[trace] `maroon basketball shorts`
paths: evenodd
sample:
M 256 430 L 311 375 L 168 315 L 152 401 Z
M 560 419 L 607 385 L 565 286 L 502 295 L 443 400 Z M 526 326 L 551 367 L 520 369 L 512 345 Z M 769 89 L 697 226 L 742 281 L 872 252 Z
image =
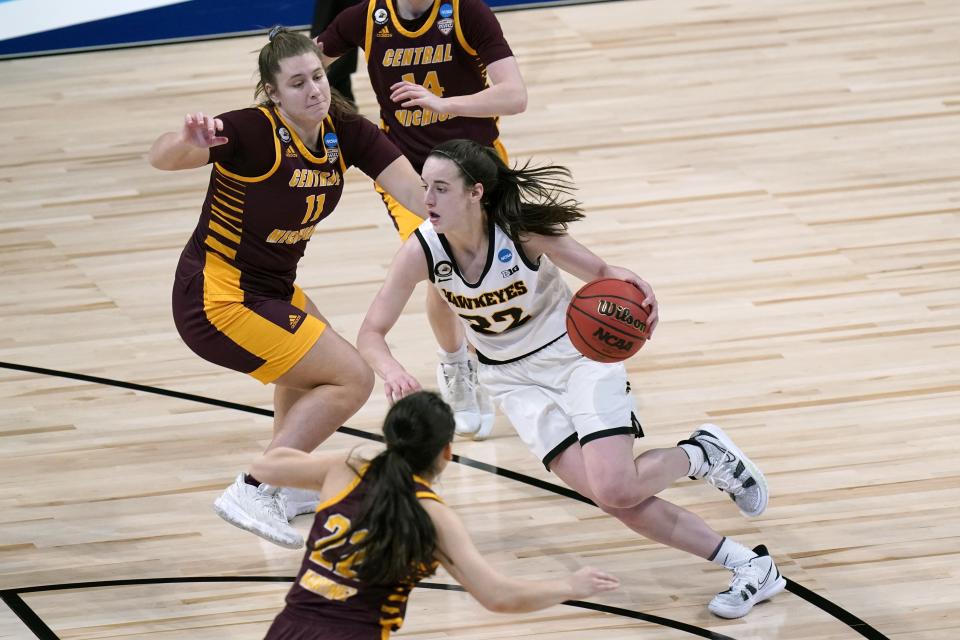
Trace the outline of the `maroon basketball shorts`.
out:
M 273 382 L 293 367 L 316 342 L 326 327 L 324 322 L 306 312 L 306 296 L 300 288 L 295 286 L 290 300 L 268 298 L 240 300 L 224 299 L 210 295 L 211 287 L 204 287 L 204 274 L 198 273 L 194 277 L 176 282 L 173 293 L 173 312 L 175 324 L 184 342 L 198 355 L 215 364 L 248 374 L 265 384 Z

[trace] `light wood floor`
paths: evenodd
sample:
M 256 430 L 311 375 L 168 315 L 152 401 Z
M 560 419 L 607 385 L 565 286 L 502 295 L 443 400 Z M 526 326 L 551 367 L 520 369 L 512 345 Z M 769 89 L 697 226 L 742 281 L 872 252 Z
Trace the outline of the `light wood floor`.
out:
M 529 85 L 529 111 L 501 124 L 511 154 L 570 165 L 590 214 L 573 233 L 605 258 L 643 274 L 657 289 L 663 319 L 656 336 L 629 365 L 647 436 L 638 446 L 670 446 L 704 420 L 719 422 L 762 465 L 773 495 L 767 514 L 748 522 L 715 490 L 686 480 L 663 494 L 748 544 L 767 543 L 787 576 L 897 640 L 952 640 L 960 636 L 960 171 L 960 6 L 953 0 L 649 0 L 503 13 L 499 16 Z M 0 361 L 121 380 L 269 408 L 271 388 L 198 359 L 179 340 L 170 317 L 169 292 L 176 259 L 197 218 L 208 172 L 155 172 L 142 159 L 150 142 L 191 110 L 219 112 L 251 103 L 258 37 L 0 63 Z M 268 442 L 271 421 L 248 413 L 125 389 L 0 368 L 0 590 L 66 583 L 140 578 L 293 575 L 301 557 L 227 526 L 213 514 L 211 501 Z M 742 640 L 850 639 L 863 636 L 801 597 L 787 592 L 738 621 L 720 621 L 705 610 L 707 600 L 726 585 L 726 571 L 638 537 L 588 505 L 469 467 L 453 465 L 439 488 L 465 518 L 483 552 L 511 575 L 548 577 L 589 562 L 621 575 L 624 587 L 595 601 L 676 620 Z M 196 584 L 110 587 L 23 594 L 23 599 L 60 638 L 258 639 L 280 607 L 287 584 Z M 316 230 L 298 280 L 340 332 L 352 340 L 398 243 L 367 178 L 352 171 L 339 211 Z M 688 633 L 625 617 L 560 606 L 524 617 L 489 614 L 464 594 L 422 589 L 414 596 L 401 638 L 690 639 Z M 391 337 L 399 357 L 425 382 L 433 380 L 434 348 L 419 293 Z M 491 441 L 457 443 L 457 453 L 541 479 L 550 479 L 501 418 Z M 386 406 L 379 389 L 349 426 L 375 432 Z M 35 638 L 12 611 L 0 605 L 0 638 Z M 363 112 L 374 115 L 373 100 L 363 72 L 354 79 Z M 338 433 L 323 447 L 347 450 L 363 440 Z

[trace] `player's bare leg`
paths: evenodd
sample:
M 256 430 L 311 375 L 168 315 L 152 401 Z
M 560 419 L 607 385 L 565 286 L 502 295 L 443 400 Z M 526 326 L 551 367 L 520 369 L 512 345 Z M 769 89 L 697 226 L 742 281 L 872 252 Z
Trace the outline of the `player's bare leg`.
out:
M 589 442 L 584 449 L 577 442 L 570 446 L 550 463 L 550 471 L 554 473 L 567 485 L 595 502 L 603 510 L 618 519 L 631 529 L 650 539 L 708 560 L 731 570 L 733 574 L 729 588 L 713 598 L 708 607 L 715 614 L 724 617 L 739 617 L 747 614 L 755 603 L 768 599 L 783 589 L 786 584 L 763 545 L 752 550 L 734 540 L 720 535 L 696 514 L 655 496 L 647 498 L 632 507 L 620 508 L 604 505 L 592 488 L 598 481 L 589 477 L 592 472 L 585 463 L 584 450 L 606 438 Z M 673 454 L 668 454 L 668 464 L 674 463 Z
M 274 398 L 277 403 L 275 415 L 274 436 L 267 450 L 281 445 L 311 452 L 360 408 L 372 392 L 374 381 L 373 374 L 354 347 L 328 326 L 305 356 L 277 380 Z M 247 474 L 240 474 L 236 480 L 215 502 L 215 511 L 228 522 L 287 548 L 301 548 L 304 538 L 287 523 L 295 515 L 312 511 L 316 507 L 317 496 L 311 493 L 279 489 L 259 482 Z

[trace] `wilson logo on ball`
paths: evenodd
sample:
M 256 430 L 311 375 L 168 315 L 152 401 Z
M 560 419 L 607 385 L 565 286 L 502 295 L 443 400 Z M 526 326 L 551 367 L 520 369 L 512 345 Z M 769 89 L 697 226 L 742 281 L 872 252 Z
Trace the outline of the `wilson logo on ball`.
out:
M 642 332 L 646 330 L 646 324 L 643 320 L 633 317 L 629 309 L 621 305 L 618 305 L 602 298 L 598 303 L 597 310 L 599 314 L 611 317 L 626 325 L 636 328 Z

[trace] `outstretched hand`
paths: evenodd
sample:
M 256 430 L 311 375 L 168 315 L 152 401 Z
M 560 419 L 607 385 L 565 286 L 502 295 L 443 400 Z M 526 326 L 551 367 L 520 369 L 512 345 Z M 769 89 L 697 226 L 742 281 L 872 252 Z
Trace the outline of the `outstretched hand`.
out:
M 584 567 L 569 576 L 568 580 L 575 598 L 579 599 L 589 597 L 597 593 L 614 590 L 620 586 L 620 580 L 612 575 L 592 567 Z
M 201 111 L 194 114 L 186 114 L 181 134 L 181 138 L 183 142 L 199 148 L 209 148 L 225 144 L 229 138 L 222 136 L 216 134 L 223 130 L 223 123 L 220 119 L 204 115 Z

